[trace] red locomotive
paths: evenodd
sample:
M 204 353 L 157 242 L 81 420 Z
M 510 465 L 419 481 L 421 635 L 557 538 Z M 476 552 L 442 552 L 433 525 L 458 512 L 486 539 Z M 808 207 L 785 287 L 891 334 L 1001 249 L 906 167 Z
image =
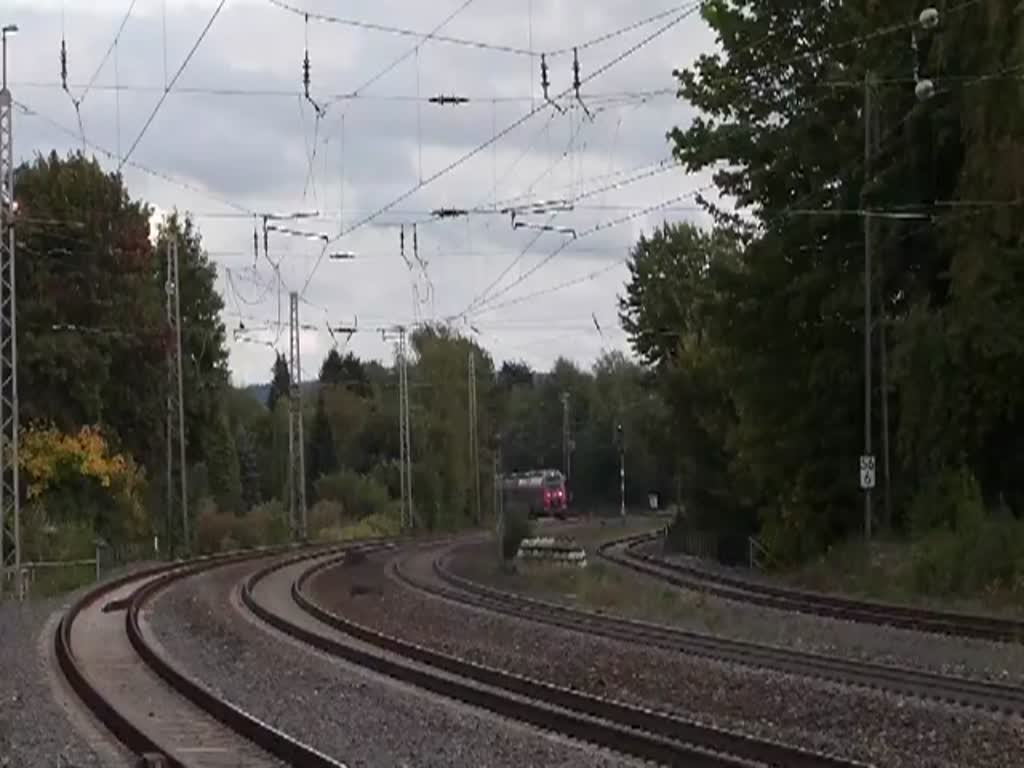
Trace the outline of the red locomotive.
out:
M 557 517 L 565 517 L 568 505 L 568 496 L 564 476 L 559 470 L 545 469 L 505 475 L 502 484 L 505 509 L 511 511 L 525 511 L 529 517 L 537 517 L 541 515 L 551 515 Z

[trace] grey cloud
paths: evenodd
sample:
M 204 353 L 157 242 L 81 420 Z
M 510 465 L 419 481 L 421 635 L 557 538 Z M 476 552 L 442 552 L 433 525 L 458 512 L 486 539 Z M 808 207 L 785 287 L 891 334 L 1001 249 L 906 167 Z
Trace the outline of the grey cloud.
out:
M 313 120 L 307 108 L 305 127 L 299 117 L 302 52 L 307 34 L 302 19 L 257 0 L 229 3 L 172 93 L 136 151 L 135 160 L 255 209 L 307 209 L 315 203 L 332 218 L 303 224 L 318 231 L 338 231 L 340 165 L 338 119 L 346 114 L 345 204 L 347 225 L 413 189 L 418 184 L 421 146 L 425 177 L 477 146 L 530 108 L 530 101 L 488 103 L 487 96 L 528 96 L 531 85 L 539 92 L 539 71 L 527 58 L 432 42 L 369 88 L 365 95 L 411 96 L 417 92 L 417 58 L 420 94 L 465 93 L 485 100 L 459 108 L 420 106 L 410 102 L 367 99 L 332 104 L 321 126 L 315 187 L 303 198 Z M 398 255 L 397 224 L 423 218 L 421 213 L 443 205 L 469 207 L 493 200 L 496 155 L 499 198 L 521 193 L 540 176 L 533 193 L 539 197 L 595 188 L 609 171 L 633 168 L 667 157 L 666 130 L 691 118 L 692 110 L 668 96 L 641 105 L 614 106 L 583 127 L 573 154 L 545 175 L 550 159 L 559 159 L 569 133 L 569 116 L 552 120 L 547 136 L 540 130 L 548 114 L 538 116 L 456 170 L 404 199 L 395 209 L 337 244 L 362 254 L 358 263 L 323 263 L 306 295 L 319 309 L 303 308 L 318 319 L 369 323 L 413 320 L 412 278 Z M 540 366 L 564 353 L 586 362 L 606 344 L 623 345 L 615 331 L 615 296 L 626 273 L 613 270 L 545 298 L 481 315 L 475 321 L 491 327 L 482 340 L 498 356 L 523 357 Z M 482 216 L 420 225 L 420 241 L 435 288 L 436 315 L 459 312 L 518 255 L 536 233 L 512 230 L 507 218 Z M 310 21 L 308 30 L 314 98 L 349 92 L 415 45 L 415 40 Z M 575 0 L 533 0 L 533 46 L 536 51 L 565 47 L 673 6 L 669 0 L 581 4 Z M 615 92 L 675 87 L 670 72 L 712 44 L 707 32 L 694 18 L 585 86 L 584 95 Z M 575 243 L 504 297 L 508 299 L 573 280 L 624 258 L 638 233 L 665 218 L 701 218 L 686 211 L 641 217 Z M 61 23 L 59 6 L 43 11 L 22 3 L 14 7 L 24 32 L 12 52 L 13 80 L 57 82 Z M 587 199 L 594 207 L 560 215 L 555 222 L 585 230 L 642 206 L 653 204 L 703 183 L 676 172 Z M 67 0 L 66 28 L 73 82 L 87 79 L 108 45 L 124 11 Z M 139 7 L 118 47 L 121 84 L 163 84 L 163 34 L 160 13 Z M 304 8 L 426 30 L 460 3 L 430 4 L 399 0 L 294 0 Z M 528 45 L 527 3 L 474 3 L 444 29 L 446 34 L 522 46 Z M 200 218 L 208 248 L 233 254 L 216 257 L 222 270 L 251 266 L 252 221 Z M 172 72 L 191 46 L 213 8 L 208 0 L 168 4 L 168 58 Z M 130 190 L 163 207 L 209 212 L 223 209 L 217 201 L 129 170 Z M 88 138 L 112 150 L 118 141 L 114 93 L 94 89 L 82 109 Z M 317 256 L 317 246 L 278 237 L 271 246 L 285 258 L 282 273 L 288 288 L 302 288 Z M 69 98 L 59 90 L 15 86 L 15 96 L 74 129 L 76 124 Z M 119 101 L 122 150 L 136 135 L 160 93 L 125 92 Z M 77 143 L 28 118 L 18 118 L 18 152 L 74 147 Z M 237 380 L 265 379 L 273 354 L 267 347 L 238 344 L 231 351 Z M 653 30 L 652 26 L 580 52 L 584 77 Z M 546 232 L 500 285 L 507 285 L 558 246 L 562 236 Z M 557 338 L 557 329 L 598 313 L 607 337 Z M 189 95 L 187 88 L 284 90 L 293 96 Z M 571 82 L 571 56 L 551 58 L 552 91 L 564 90 Z M 370 333 L 353 339 L 355 351 L 386 358 L 391 348 Z M 276 294 L 243 312 L 276 321 Z M 232 295 L 227 295 L 228 318 L 238 315 Z M 318 332 L 319 348 L 330 346 L 326 332 Z M 98 81 L 113 83 L 110 65 Z M 522 328 L 537 319 L 542 329 Z

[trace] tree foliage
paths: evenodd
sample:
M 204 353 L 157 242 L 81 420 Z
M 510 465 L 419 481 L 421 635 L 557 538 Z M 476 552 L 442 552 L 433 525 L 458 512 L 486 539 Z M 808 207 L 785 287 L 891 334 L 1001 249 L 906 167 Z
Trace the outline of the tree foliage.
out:
M 119 174 L 105 173 L 96 161 L 75 153 L 63 159 L 53 152 L 16 169 L 18 247 L 17 252 L 19 378 L 22 422 L 50 424 L 57 434 L 81 436 L 83 428 L 97 429 L 113 454 L 142 467 L 151 487 L 140 487 L 137 496 L 151 507 L 141 520 L 162 512 L 166 437 L 167 353 L 173 340 L 166 322 L 166 268 L 169 243 L 178 243 L 183 385 L 188 464 L 201 467 L 221 457 L 225 474 L 213 478 L 224 490 L 226 502 L 237 498 L 237 471 L 232 433 L 223 434 L 223 396 L 228 384 L 227 353 L 221 316 L 222 302 L 215 288 L 216 271 L 203 249 L 201 237 L 190 218 L 173 213 L 160 222 L 154 242 L 150 240 L 152 209 L 144 202 L 130 198 Z M 138 535 L 137 520 L 122 528 L 98 517 L 92 523 L 118 535 Z M 79 520 L 90 521 L 84 504 Z
M 921 8 L 910 2 L 777 3 L 766 0 L 710 0 L 701 11 L 718 38 L 719 48 L 678 73 L 680 95 L 700 112 L 690 125 L 670 132 L 676 158 L 690 171 L 712 170 L 719 194 L 736 202 L 740 215 L 707 201 L 716 226 L 706 233 L 689 226 L 668 226 L 640 240 L 630 257 L 630 281 L 619 308 L 637 353 L 653 369 L 673 415 L 681 480 L 693 519 L 719 530 L 759 532 L 781 558 L 802 559 L 863 527 L 856 458 L 863 452 L 864 208 L 895 215 L 873 215 L 874 269 L 870 286 L 877 316 L 873 334 L 873 431 L 879 440 L 883 397 L 889 406 L 894 450 L 892 507 L 875 510 L 876 521 L 903 526 L 914 499 L 939 478 L 962 470 L 976 478 L 985 504 L 1008 503 L 1020 515 L 1024 489 L 1014 468 L 1021 453 L 1019 388 L 1012 384 L 1024 366 L 1019 300 L 1024 238 L 1019 222 L 1024 141 L 1020 132 L 1024 83 L 1000 74 L 1021 64 L 1023 19 L 1006 4 L 990 4 L 976 13 L 944 8 L 942 28 L 931 37 L 917 30 L 919 58 L 902 42 Z M 939 84 L 935 98 L 917 101 L 910 76 L 916 68 Z M 878 383 L 883 341 L 891 364 L 885 390 Z M 878 121 L 869 159 L 865 162 L 865 121 Z M 865 114 L 865 83 L 870 83 L 872 113 Z

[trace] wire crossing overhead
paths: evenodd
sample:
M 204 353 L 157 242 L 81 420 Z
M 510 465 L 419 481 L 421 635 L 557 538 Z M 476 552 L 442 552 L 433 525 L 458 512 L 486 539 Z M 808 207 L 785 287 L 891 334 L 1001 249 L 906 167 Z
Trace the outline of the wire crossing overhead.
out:
M 334 242 L 372 222 L 427 186 L 458 168 L 490 147 L 536 115 L 546 110 L 549 105 L 545 103 L 533 108 L 483 142 L 410 188 L 373 212 L 361 218 L 339 233 L 331 242 Z M 679 24 L 702 7 L 699 2 L 689 4 L 684 11 L 596 69 L 580 81 L 581 86 L 597 78 Z M 302 294 L 308 289 L 323 260 L 323 253 L 315 262 L 302 288 Z M 558 98 L 563 98 L 574 91 L 571 86 L 560 94 Z
M 166 98 L 170 94 L 178 80 L 190 62 L 226 3 L 226 0 L 220 0 L 209 20 L 196 41 L 169 83 L 124 157 L 119 160 L 117 172 L 121 171 L 136 149 L 148 130 L 163 104 Z

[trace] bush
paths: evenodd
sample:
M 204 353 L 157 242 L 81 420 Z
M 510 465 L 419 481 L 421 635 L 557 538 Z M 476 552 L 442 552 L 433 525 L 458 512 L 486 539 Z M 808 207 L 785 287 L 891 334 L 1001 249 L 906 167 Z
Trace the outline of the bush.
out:
M 912 504 L 910 512 L 911 529 L 915 536 L 913 552 L 913 584 L 918 590 L 935 595 L 975 592 L 992 589 L 1013 589 L 1024 583 L 1024 523 L 1004 512 L 986 513 L 979 485 L 971 472 L 962 469 L 941 474 L 925 485 Z
M 401 532 L 400 520 L 396 516 L 389 514 L 378 514 L 366 517 L 359 521 L 348 525 L 338 525 L 320 530 L 317 538 L 321 541 L 340 542 L 371 538 L 388 538 L 398 536 Z
M 385 485 L 372 477 L 359 474 L 350 470 L 342 470 L 321 478 L 315 482 L 316 497 L 321 500 L 328 500 L 338 503 L 342 506 L 346 517 L 356 520 L 373 515 L 387 515 L 393 511 L 394 503 Z
M 525 539 L 532 537 L 533 533 L 532 525 L 526 514 L 518 513 L 506 513 L 502 533 L 501 549 L 503 559 L 507 561 L 515 557 L 521 543 Z
M 940 528 L 956 531 L 963 534 L 975 533 L 985 520 L 985 508 L 980 486 L 972 473 L 968 469 L 960 468 L 943 472 L 923 483 L 920 491 L 916 494 L 909 511 L 909 526 L 912 537 L 926 536 Z
M 278 501 L 266 502 L 255 507 L 242 517 L 220 512 L 212 499 L 206 498 L 201 501 L 197 518 L 195 542 L 198 554 L 213 554 L 241 548 L 251 548 L 283 544 L 289 540 L 290 533 L 283 507 Z
M 261 546 L 273 546 L 287 543 L 290 538 L 290 530 L 286 511 L 282 503 L 277 500 L 270 500 L 253 507 L 247 514 L 240 518 L 236 518 L 236 529 L 239 541 L 246 547 Z
M 196 518 L 195 546 L 198 554 L 203 555 L 214 554 L 224 550 L 223 543 L 231 538 L 235 527 L 235 519 L 233 515 L 221 513 L 212 499 L 205 498 L 200 502 Z
M 316 503 L 309 512 L 308 523 L 308 529 L 310 537 L 315 537 L 325 530 L 341 527 L 345 508 L 338 502 L 326 499 L 322 499 Z

